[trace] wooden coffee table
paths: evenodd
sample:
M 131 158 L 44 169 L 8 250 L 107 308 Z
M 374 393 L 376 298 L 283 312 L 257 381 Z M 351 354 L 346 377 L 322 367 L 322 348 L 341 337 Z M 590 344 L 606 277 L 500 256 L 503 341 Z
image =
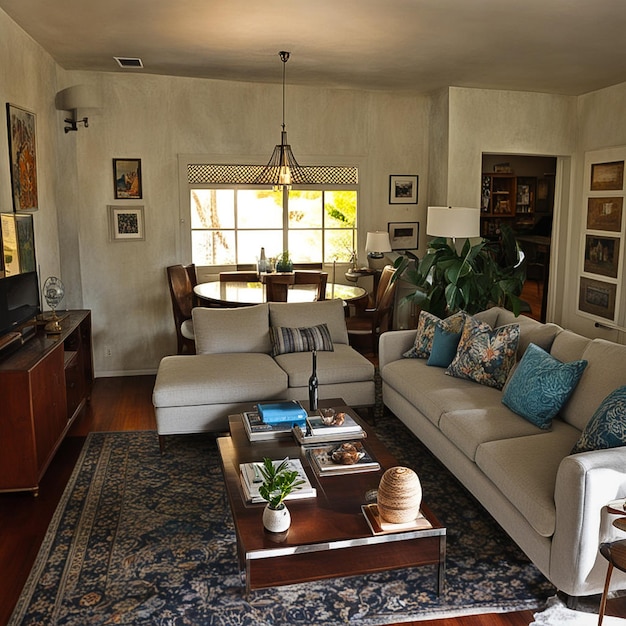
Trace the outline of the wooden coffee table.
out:
M 442 593 L 445 577 L 446 530 L 426 505 L 422 503 L 422 512 L 433 528 L 373 535 L 361 509 L 368 490 L 377 488 L 384 470 L 399 464 L 364 421 L 358 419 L 368 434 L 364 444 L 380 463 L 382 470 L 348 475 L 318 477 L 309 465 L 304 449 L 291 438 L 251 443 L 246 436 L 241 415 L 229 416 L 230 435 L 217 440 L 227 494 L 235 526 L 239 561 L 246 592 L 255 589 L 425 565 L 437 565 L 437 590 Z M 287 501 L 292 520 L 290 529 L 279 535 L 264 531 L 262 520 L 263 504 L 246 504 L 241 487 L 239 468 L 241 463 L 261 461 L 265 456 L 277 460 L 287 457 L 301 459 L 309 480 L 317 490 L 316 498 Z M 319 401 L 321 406 L 342 407 L 343 399 Z

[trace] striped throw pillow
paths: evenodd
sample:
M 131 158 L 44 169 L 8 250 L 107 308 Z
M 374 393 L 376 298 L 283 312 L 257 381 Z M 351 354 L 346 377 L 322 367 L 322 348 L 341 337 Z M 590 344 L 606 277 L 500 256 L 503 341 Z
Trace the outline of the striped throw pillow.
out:
M 282 354 L 298 352 L 305 352 L 314 350 L 321 351 L 333 351 L 334 349 L 332 340 L 328 326 L 324 323 L 313 327 L 294 328 L 275 326 L 269 328 L 272 347 L 272 355 L 275 356 Z

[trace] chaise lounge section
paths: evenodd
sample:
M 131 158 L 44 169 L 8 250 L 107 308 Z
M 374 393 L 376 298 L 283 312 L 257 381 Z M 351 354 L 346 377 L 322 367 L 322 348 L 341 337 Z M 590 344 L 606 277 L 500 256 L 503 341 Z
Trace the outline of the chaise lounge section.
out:
M 405 358 L 416 345 L 417 330 L 387 332 L 380 337 L 379 357 L 384 403 L 446 466 L 482 504 L 553 584 L 568 596 L 583 596 L 601 593 L 608 563 L 597 553 L 600 542 L 619 538 L 606 507 L 609 502 L 626 497 L 626 447 L 599 449 L 571 454 L 595 412 L 601 413 L 608 395 L 626 385 L 626 346 L 599 339 L 589 339 L 551 324 L 543 324 L 499 308 L 494 308 L 474 316 L 495 330 L 510 325 L 519 325 L 518 361 L 532 343 L 564 363 L 586 361 L 582 375 L 570 396 L 548 428 L 541 428 L 502 403 L 504 390 L 448 374 L 446 368 L 429 365 L 427 358 Z M 626 589 L 626 575 L 617 572 L 612 581 L 612 589 Z M 516 372 L 513 368 L 506 384 L 510 385 Z M 532 389 L 526 399 L 532 400 Z
M 374 399 L 374 365 L 349 345 L 342 300 L 328 300 L 309 303 L 269 303 L 233 309 L 197 308 L 192 311 L 197 354 L 164 357 L 159 366 L 153 394 L 158 436 L 208 431 L 221 432 L 228 429 L 227 416 L 247 408 L 255 402 L 279 399 L 307 400 L 312 361 L 309 338 L 314 335 L 317 349 L 317 372 L 320 398 L 342 398 L 353 407 L 373 407 Z

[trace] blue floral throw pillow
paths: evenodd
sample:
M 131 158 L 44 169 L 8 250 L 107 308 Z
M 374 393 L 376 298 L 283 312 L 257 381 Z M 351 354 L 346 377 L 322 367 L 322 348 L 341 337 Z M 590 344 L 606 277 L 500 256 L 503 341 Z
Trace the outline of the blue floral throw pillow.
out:
M 436 327 L 438 326 L 447 332 L 457 333 L 461 331 L 466 317 L 466 313 L 462 311 L 456 313 L 445 319 L 441 319 L 434 315 L 426 311 L 421 311 L 419 317 L 415 341 L 413 347 L 402 355 L 406 358 L 429 358 L 431 351 Z
M 519 324 L 511 324 L 493 329 L 488 324 L 467 316 L 463 329 L 455 358 L 447 369 L 446 374 L 459 378 L 469 379 L 484 385 L 502 389 L 512 368 L 516 361 L 516 353 L 520 335 Z
M 542 429 L 550 429 L 553 419 L 564 405 L 577 385 L 587 364 L 587 360 L 579 360 L 567 363 L 563 363 L 535 344 L 530 343 L 522 358 L 503 392 L 502 402 L 513 411 Z
M 572 450 L 572 454 L 581 452 L 625 446 L 626 442 L 626 385 L 613 391 L 605 398 L 592 417 L 583 431 L 580 438 Z

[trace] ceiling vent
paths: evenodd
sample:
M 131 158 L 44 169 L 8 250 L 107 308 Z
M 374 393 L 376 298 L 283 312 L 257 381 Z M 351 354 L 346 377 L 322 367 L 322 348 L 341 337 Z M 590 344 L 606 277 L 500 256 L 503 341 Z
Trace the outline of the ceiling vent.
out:
M 115 59 L 119 66 L 126 69 L 131 68 L 143 68 L 143 64 L 140 58 L 122 57 L 112 57 Z

